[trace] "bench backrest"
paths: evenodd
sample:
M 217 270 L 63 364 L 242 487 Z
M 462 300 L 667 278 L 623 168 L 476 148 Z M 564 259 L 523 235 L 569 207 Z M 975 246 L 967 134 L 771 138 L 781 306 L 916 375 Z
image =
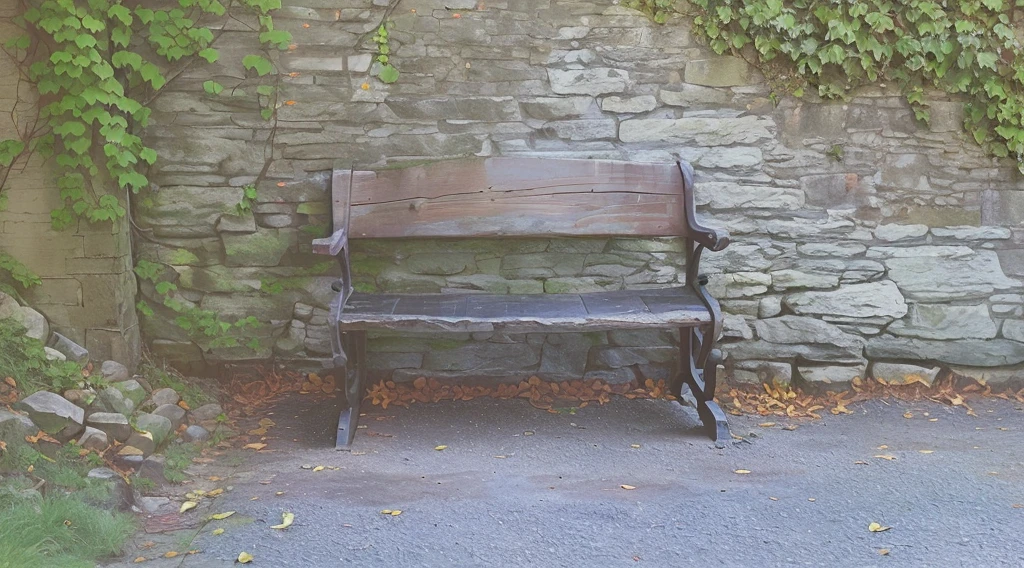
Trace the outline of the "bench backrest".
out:
M 569 236 L 630 235 L 645 236 L 681 236 L 687 234 L 687 204 L 692 212 L 692 172 L 688 165 L 635 163 L 605 160 L 578 160 L 519 157 L 495 157 L 445 161 L 395 170 L 369 171 L 336 170 L 332 179 L 333 207 L 335 231 L 347 225 L 350 238 L 530 236 L 548 235 Z

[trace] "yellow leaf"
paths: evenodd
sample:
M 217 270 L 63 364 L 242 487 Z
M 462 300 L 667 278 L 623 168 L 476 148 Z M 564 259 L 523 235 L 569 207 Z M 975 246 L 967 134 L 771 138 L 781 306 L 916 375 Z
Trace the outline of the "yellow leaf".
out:
M 275 426 L 276 424 L 274 421 L 268 418 L 264 418 L 259 420 L 259 425 L 266 428 L 267 427 Z
M 277 491 L 275 494 L 275 495 L 280 496 L 284 494 L 286 492 L 282 491 Z
M 751 472 L 750 470 L 742 469 L 741 469 L 734 470 L 734 473 L 739 474 L 750 474 Z
M 218 488 L 213 490 L 206 494 L 207 497 L 215 497 L 223 493 L 224 490 L 222 488 Z
M 245 445 L 244 448 L 248 449 L 252 449 L 258 451 L 266 447 L 268 445 L 264 443 L 251 443 Z
M 769 497 L 770 500 L 774 501 L 778 501 L 780 499 L 776 497 Z
M 641 448 L 641 445 L 639 444 L 631 444 L 631 448 L 637 449 Z
M 913 418 L 913 414 L 912 413 L 908 411 L 909 412 L 905 412 L 903 415 L 904 418 L 909 419 Z
M 929 422 L 936 422 L 940 420 L 937 418 L 931 418 L 930 417 Z
M 919 450 L 919 453 L 924 454 L 930 454 L 934 452 L 934 450 Z
M 276 529 L 285 529 L 292 525 L 295 517 L 294 513 L 288 512 L 282 512 L 282 523 L 280 524 L 271 526 L 271 528 Z
M 250 553 L 242 551 L 237 558 L 238 563 L 246 564 L 251 562 L 255 559 Z
M 136 557 L 133 561 L 135 563 L 141 563 L 146 561 L 147 559 L 143 556 L 138 556 L 140 557 Z
M 221 528 L 217 528 L 212 531 L 212 534 L 216 536 L 224 533 L 225 529 Z
M 179 552 L 173 551 L 169 551 L 163 555 L 166 558 L 173 558 L 177 556 Z
M 320 465 L 313 468 L 312 471 L 315 472 L 323 471 L 325 468 L 324 466 Z
M 759 427 L 766 428 L 770 428 L 775 426 L 777 424 L 774 422 L 765 422 L 758 424 Z
M 884 526 L 876 522 L 871 522 L 868 527 L 868 530 L 872 532 L 883 532 L 891 529 L 892 527 Z
M 183 513 L 189 510 L 194 509 L 197 505 L 197 503 L 193 501 L 187 501 L 183 502 L 179 510 L 179 513 Z
M 380 513 L 386 515 L 390 515 L 392 512 L 393 511 L 389 509 L 385 509 L 381 511 L 380 512 Z
M 624 484 L 619 486 L 625 490 L 632 490 L 636 489 L 636 487 L 631 485 Z
M 885 556 L 889 555 L 890 551 L 889 549 L 883 548 L 884 549 L 879 549 L 878 553 L 883 556 Z
M 227 518 L 231 516 L 236 512 L 233 511 L 230 511 L 211 515 L 210 519 L 218 520 L 222 520 Z
M 402 514 L 402 511 L 400 510 L 394 510 L 390 512 L 391 516 L 398 516 Z
M 872 456 L 879 459 L 883 459 L 891 461 L 898 459 L 894 456 L 885 454 L 879 454 L 879 455 Z
M 858 460 L 853 463 L 856 465 L 869 465 L 868 462 L 862 460 Z
M 439 445 L 434 448 L 437 451 L 442 451 L 446 449 L 447 449 L 448 446 L 444 445 Z

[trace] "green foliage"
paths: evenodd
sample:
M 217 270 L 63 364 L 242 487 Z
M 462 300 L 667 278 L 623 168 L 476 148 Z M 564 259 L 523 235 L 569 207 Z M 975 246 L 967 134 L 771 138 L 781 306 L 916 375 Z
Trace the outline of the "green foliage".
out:
M 242 187 L 243 193 L 241 200 L 236 206 L 236 211 L 238 215 L 243 215 L 252 210 L 252 205 L 255 201 L 257 197 L 257 187 L 253 184 L 248 184 Z
M 170 281 L 162 279 L 166 267 L 162 264 L 144 260 L 140 260 L 136 265 L 135 274 L 141 279 L 152 283 L 155 291 L 160 297 L 162 306 L 176 315 L 173 321 L 198 345 L 207 349 L 233 347 L 240 346 L 239 337 L 243 336 L 245 331 L 258 328 L 263 325 L 253 316 L 240 318 L 233 322 L 223 321 L 215 311 L 203 309 L 176 297 L 177 285 Z M 157 311 L 144 300 L 140 300 L 135 306 L 144 317 L 154 317 Z M 244 344 L 254 350 L 259 348 L 259 340 L 252 339 Z
M 764 67 L 779 62 L 796 72 L 801 81 L 826 98 L 845 98 L 857 86 L 877 82 L 892 82 L 900 88 L 919 120 L 929 121 L 926 93 L 935 90 L 965 98 L 965 128 L 979 144 L 996 157 L 1013 157 L 1024 173 L 1024 54 L 1013 24 L 1017 9 L 1024 6 L 1024 0 L 791 0 L 690 0 L 694 8 L 694 29 L 718 53 L 756 54 Z M 634 0 L 634 5 L 664 20 L 670 8 L 660 0 Z M 786 85 L 797 96 L 803 95 L 803 85 Z M 775 78 L 786 74 L 777 70 L 765 74 Z
M 101 380 L 97 377 L 83 378 L 81 367 L 73 362 L 47 360 L 42 342 L 25 336 L 25 329 L 13 319 L 0 319 L 0 377 L 12 377 L 17 381 L 19 389 L 24 395 L 41 390 L 47 390 L 57 392 L 72 388 L 78 388 L 86 384 L 97 384 Z
M 36 285 L 41 284 L 41 279 L 24 265 L 20 262 L 8 254 L 0 251 L 0 275 L 5 273 L 12 279 L 26 289 Z
M 387 84 L 395 83 L 399 77 L 399 71 L 391 62 L 391 55 L 390 36 L 387 28 L 390 22 L 385 22 L 380 25 L 371 39 L 377 45 L 377 54 L 375 59 L 381 66 L 378 73 L 378 79 Z
M 280 278 L 268 277 L 261 279 L 261 284 L 260 291 L 269 295 L 275 295 L 281 293 L 286 290 L 300 290 L 305 288 L 311 277 L 330 274 L 336 265 L 333 261 L 325 261 L 306 268 L 302 268 L 295 271 L 293 276 Z
M 139 366 L 138 373 L 144 377 L 154 390 L 162 388 L 171 388 L 193 409 L 217 400 L 196 380 L 186 378 L 172 370 L 160 367 L 150 362 L 146 362 Z
M 183 471 L 192 464 L 193 458 L 198 457 L 202 451 L 202 444 L 196 443 L 183 443 L 181 444 L 173 444 L 167 447 L 164 454 L 166 460 L 164 474 L 165 478 L 172 483 L 181 483 L 189 478 Z

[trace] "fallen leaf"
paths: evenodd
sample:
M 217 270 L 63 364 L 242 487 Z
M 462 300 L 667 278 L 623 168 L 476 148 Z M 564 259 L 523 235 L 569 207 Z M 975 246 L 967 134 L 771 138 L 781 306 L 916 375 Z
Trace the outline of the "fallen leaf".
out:
M 243 447 L 246 449 L 252 449 L 257 451 L 261 450 L 267 446 L 267 444 L 263 443 L 249 443 L 251 444 L 247 444 Z
M 186 410 L 190 410 L 190 409 L 189 405 L 183 400 L 178 402 L 178 406 L 183 409 Z
M 323 471 L 325 468 L 324 466 L 320 465 L 313 468 L 312 471 L 315 472 Z
M 385 510 L 381 510 L 380 513 L 386 515 L 390 515 L 392 512 L 392 510 L 388 509 L 383 509 Z
M 884 549 L 879 549 L 878 553 L 883 556 L 885 556 L 889 555 L 890 551 L 889 549 L 883 548 Z
M 236 562 L 244 564 L 251 563 L 254 559 L 253 555 L 245 551 L 239 553 Z
M 177 556 L 179 552 L 173 551 L 169 551 L 163 555 L 166 558 L 173 558 Z
M 924 454 L 929 454 L 934 453 L 934 450 L 919 450 L 919 453 Z
M 434 448 L 437 451 L 442 451 L 446 449 L 447 449 L 448 446 L 444 445 L 439 445 Z
M 624 484 L 619 487 L 625 490 L 632 490 L 636 489 L 636 487 L 631 485 Z
M 907 419 L 911 419 L 913 418 L 913 414 L 912 413 L 908 411 L 903 414 L 903 417 Z
M 211 491 L 206 494 L 207 497 L 215 497 L 223 493 L 225 491 L 221 488 L 218 488 Z
M 1012 504 L 1012 508 L 1017 509 L 1024 509 L 1024 504 Z
M 285 494 L 285 492 L 283 491 L 277 491 L 275 494 L 275 495 L 280 496 Z
M 760 427 L 765 428 L 770 428 L 776 426 L 776 422 L 764 422 L 757 425 Z
M 886 445 L 881 445 L 877 447 L 877 449 L 882 450 L 888 449 L 888 446 Z
M 190 510 L 195 508 L 197 505 L 197 503 L 193 501 L 186 501 L 182 503 L 178 513 L 183 513 Z
M 210 519 L 218 520 L 222 520 L 227 518 L 231 516 L 236 512 L 233 511 L 230 511 L 211 515 Z
M 136 557 L 133 561 L 135 563 L 141 563 L 146 561 L 147 560 L 146 557 L 142 556 L 138 556 L 140 557 Z
M 750 470 L 742 469 L 741 469 L 734 470 L 734 473 L 739 474 L 750 474 L 751 472 Z
M 639 444 L 631 444 L 631 448 L 637 449 L 641 448 L 641 445 Z
M 787 425 L 782 427 L 782 429 L 787 431 L 791 431 L 795 430 L 800 426 L 796 425 Z
M 770 500 L 774 501 L 778 501 L 780 499 L 776 497 L 769 497 Z
M 276 529 L 285 529 L 291 526 L 294 520 L 295 516 L 292 512 L 282 512 L 282 523 L 280 524 L 271 526 L 271 528 Z
M 402 514 L 402 511 L 400 510 L 394 510 L 390 512 L 391 516 L 398 516 Z
M 17 388 L 17 384 L 16 380 L 12 377 L 5 377 L 4 382 L 10 386 L 12 388 Z
M 869 465 L 868 462 L 862 460 L 858 460 L 853 463 L 856 465 Z
M 891 529 L 892 527 L 884 526 L 876 522 L 871 522 L 868 526 L 868 530 L 871 532 L 883 532 Z
M 211 534 L 217 536 L 223 534 L 225 530 L 224 528 L 218 528 L 213 530 Z
M 814 502 L 817 500 L 814 498 L 808 498 L 808 501 L 810 502 Z
M 878 454 L 880 455 L 875 455 L 873 456 L 874 458 L 883 459 L 891 461 L 898 459 L 894 456 L 885 454 Z
M 927 421 L 932 422 L 936 422 L 940 420 L 937 418 L 931 418 Z

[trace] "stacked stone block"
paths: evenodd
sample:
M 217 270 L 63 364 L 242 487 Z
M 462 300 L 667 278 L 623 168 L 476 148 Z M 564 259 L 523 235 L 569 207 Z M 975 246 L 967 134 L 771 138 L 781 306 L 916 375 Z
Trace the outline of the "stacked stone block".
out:
M 698 208 L 708 222 L 728 228 L 735 241 L 725 252 L 704 257 L 712 288 L 727 313 L 724 345 L 729 373 L 738 380 L 842 381 L 872 373 L 933 376 L 937 366 L 992 381 L 1020 378 L 1024 351 L 1021 277 L 1024 273 L 1024 184 L 1012 163 L 993 159 L 962 135 L 959 100 L 933 103 L 931 125 L 918 124 L 900 96 L 883 87 L 863 90 L 846 103 L 782 97 L 777 107 L 763 79 L 741 59 L 714 55 L 693 38 L 684 20 L 659 27 L 637 12 L 596 1 L 523 0 L 519 1 L 403 0 L 392 14 L 393 63 L 403 72 L 397 84 L 384 85 L 372 78 L 371 46 L 366 40 L 387 9 L 370 0 L 288 0 L 274 21 L 294 34 L 295 47 L 277 56 L 283 89 L 276 123 L 263 122 L 252 86 L 216 97 L 205 94 L 200 83 L 212 76 L 226 85 L 241 79 L 239 60 L 255 47 L 254 33 L 226 19 L 216 65 L 188 67 L 156 101 L 147 140 L 162 156 L 154 171 L 153 207 L 135 212 L 153 239 L 139 245 L 141 256 L 166 263 L 186 300 L 230 316 L 255 315 L 265 322 L 259 352 L 199 350 L 163 316 L 143 327 L 156 352 L 178 360 L 278 357 L 301 359 L 326 357 L 330 273 L 311 270 L 324 260 L 310 255 L 309 240 L 329 225 L 329 172 L 333 167 L 386 168 L 419 161 L 472 156 L 518 155 L 659 161 L 689 160 L 698 170 Z M 499 242 L 355 242 L 354 262 L 360 290 L 436 292 L 471 290 L 506 293 L 587 291 L 679 283 L 680 244 L 663 240 L 602 239 L 574 241 L 536 239 Z M 665 376 L 673 361 L 671 334 L 652 333 L 573 336 L 501 335 L 373 338 L 373 364 L 397 377 L 550 373 L 554 376 Z M 259 195 L 251 213 L 235 212 L 242 185 L 258 181 Z M 291 285 L 271 294 L 268 277 Z

